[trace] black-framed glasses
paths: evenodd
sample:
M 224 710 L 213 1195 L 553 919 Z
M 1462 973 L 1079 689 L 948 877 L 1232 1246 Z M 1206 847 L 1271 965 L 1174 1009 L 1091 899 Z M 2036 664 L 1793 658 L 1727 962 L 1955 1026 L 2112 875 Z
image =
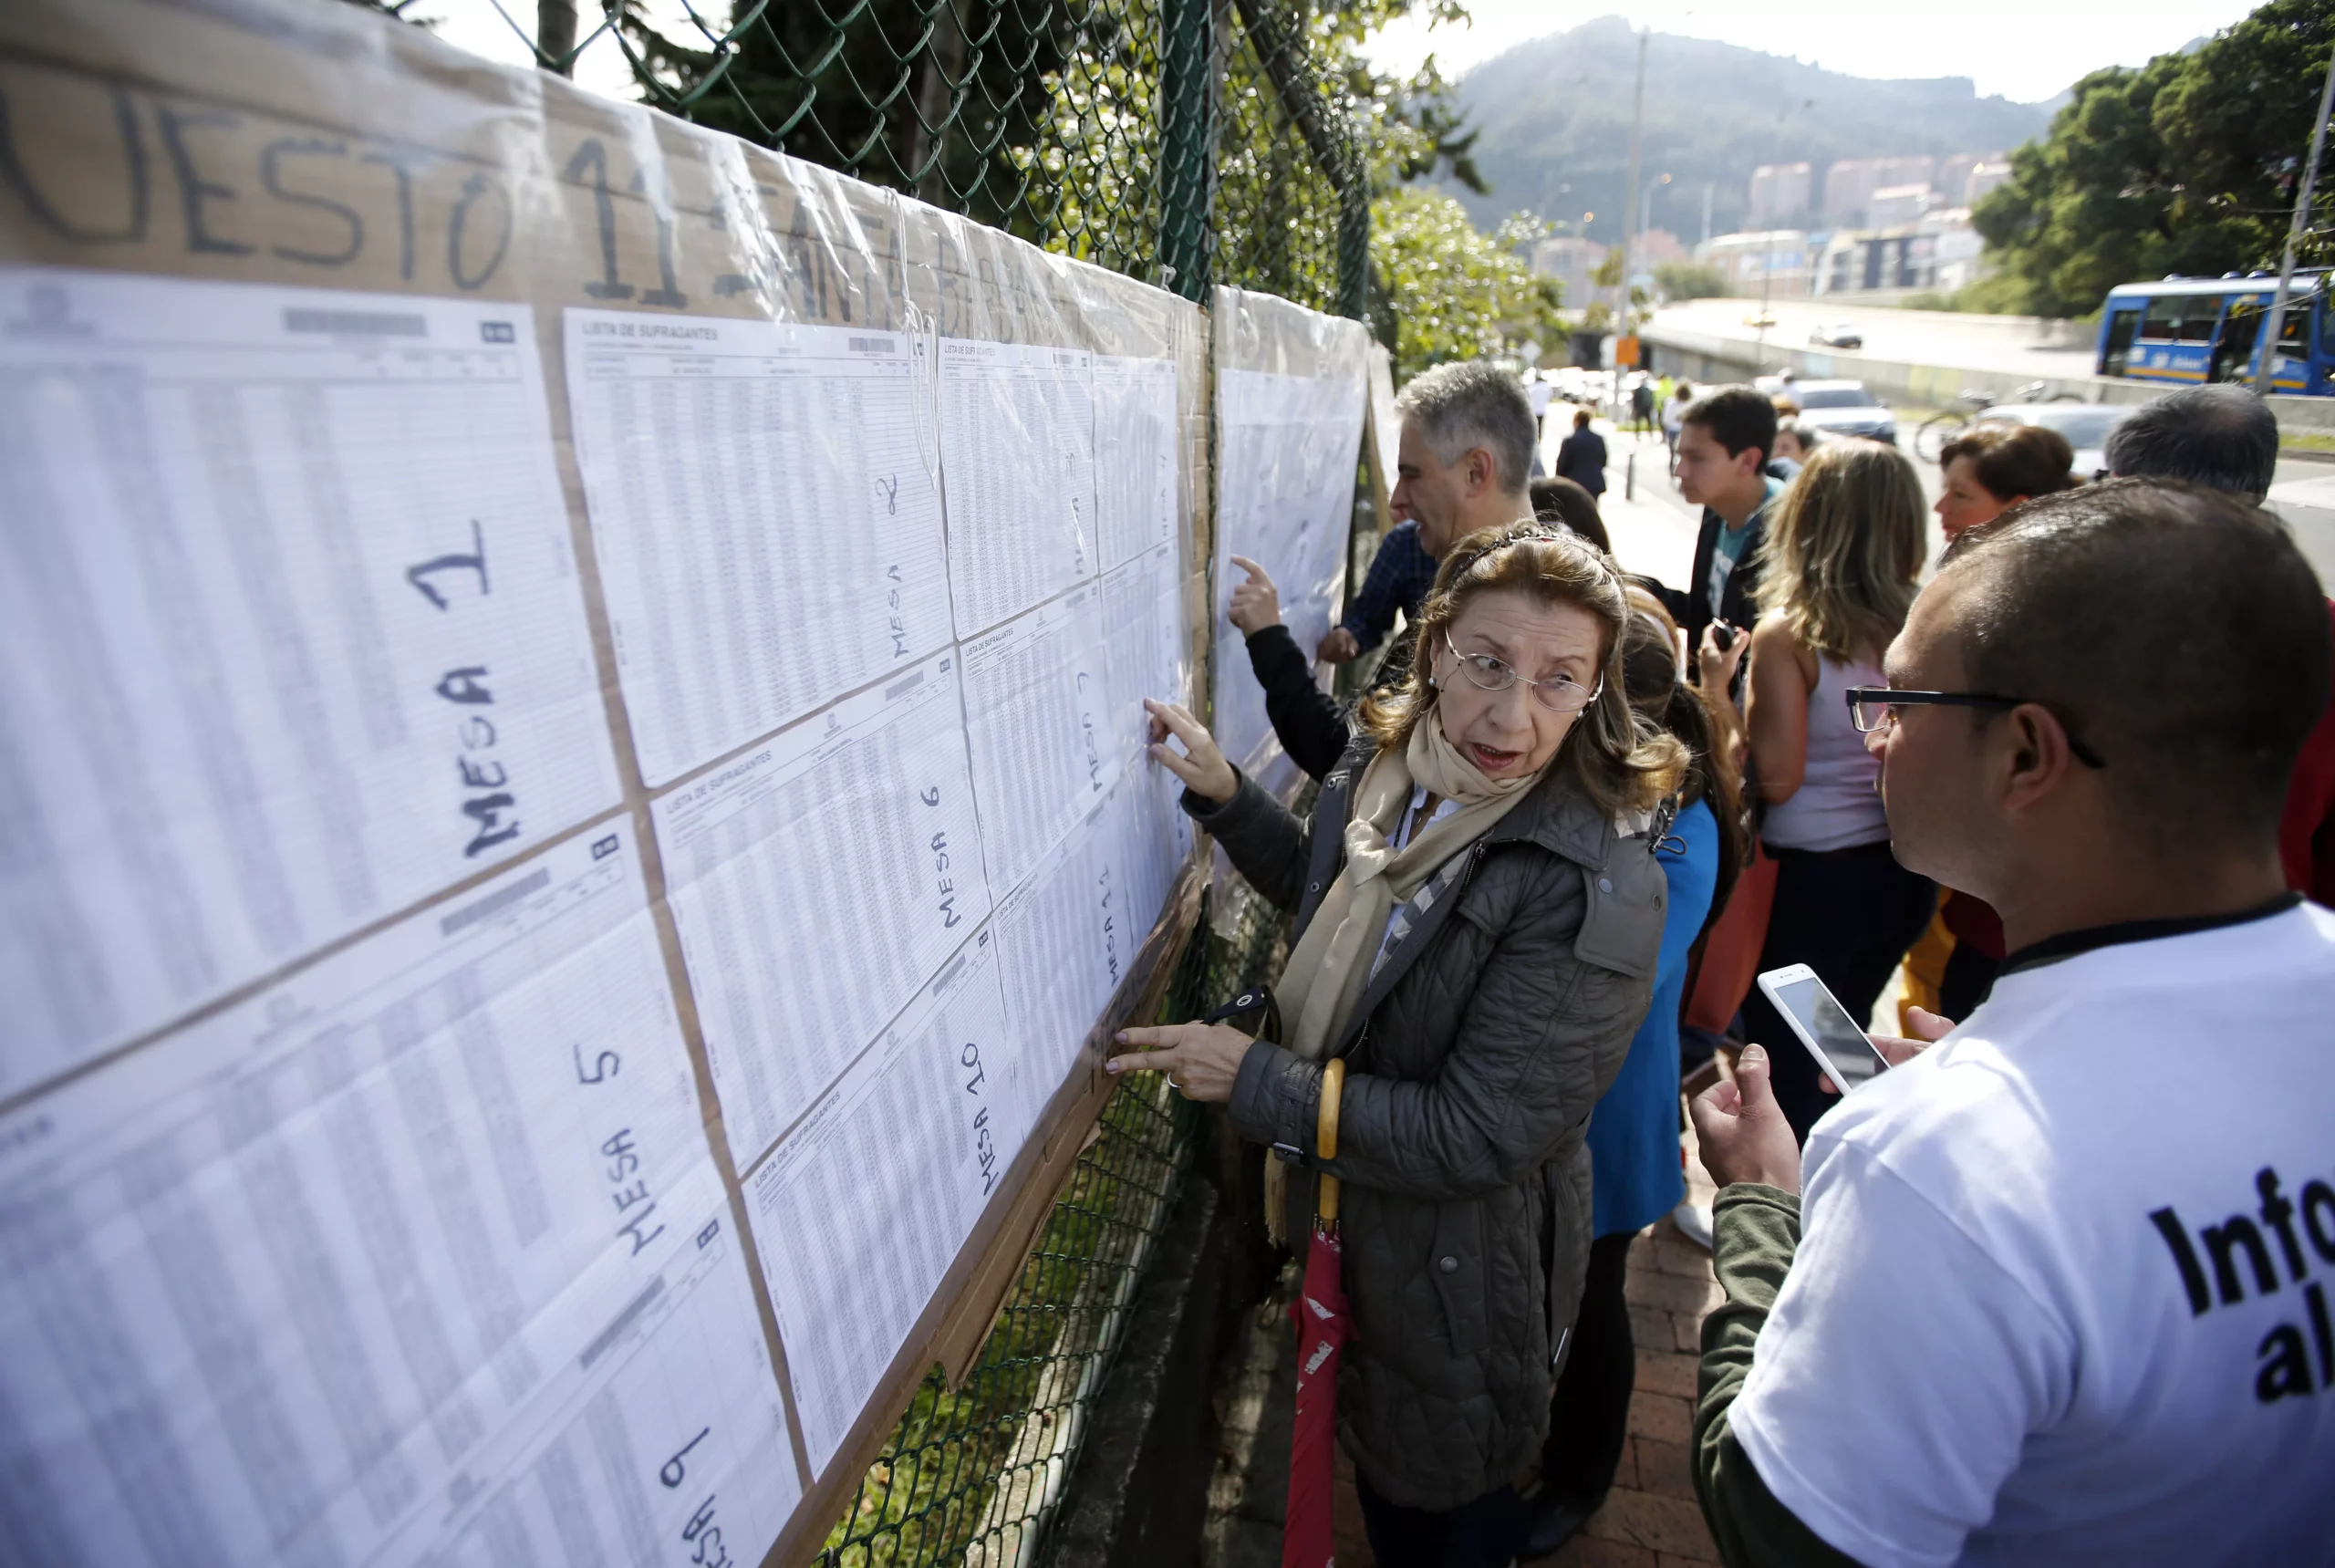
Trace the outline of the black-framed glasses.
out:
M 1595 688 L 1588 688 L 1562 673 L 1539 682 L 1522 676 L 1509 662 L 1489 654 L 1466 654 L 1458 649 L 1447 627 L 1443 634 L 1448 647 L 1470 683 L 1488 691 L 1501 691 L 1519 682 L 1530 689 L 1530 694 L 1542 707 L 1560 713 L 1580 711 L 1602 691 L 1603 675 Z
M 2007 710 L 2026 704 L 2035 700 L 1996 694 L 1860 687 L 1848 689 L 1846 695 L 1853 726 L 1860 733 L 1871 733 L 1894 728 L 1900 708 L 1917 705 L 1955 706 Z M 2105 761 L 2070 730 L 2061 719 L 2071 754 L 2087 766 L 2097 769 L 2104 768 Z

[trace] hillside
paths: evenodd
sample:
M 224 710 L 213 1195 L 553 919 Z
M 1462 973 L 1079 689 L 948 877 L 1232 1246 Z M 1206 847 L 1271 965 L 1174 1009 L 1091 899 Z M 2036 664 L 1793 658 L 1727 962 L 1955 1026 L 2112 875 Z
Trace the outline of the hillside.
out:
M 1655 34 L 1647 57 L 1644 180 L 1668 171 L 1675 180 L 1655 196 L 1652 226 L 1668 229 L 1691 245 L 1699 235 L 1704 185 L 1713 184 L 1713 234 L 1739 228 L 1751 171 L 1761 163 L 1811 161 L 1820 192 L 1825 166 L 1836 159 L 2008 149 L 2044 132 L 2050 117 L 2046 107 L 1977 97 L 1968 78 L 1878 80 L 1855 78 L 1731 45 Z M 1495 189 L 1489 198 L 1453 189 L 1480 226 L 1519 209 L 1576 221 L 1583 211 L 1595 212 L 1590 236 L 1609 243 L 1620 235 L 1637 43 L 1623 17 L 1609 16 L 1512 48 L 1467 73 L 1457 85 L 1471 127 L 1479 130 L 1476 162 Z

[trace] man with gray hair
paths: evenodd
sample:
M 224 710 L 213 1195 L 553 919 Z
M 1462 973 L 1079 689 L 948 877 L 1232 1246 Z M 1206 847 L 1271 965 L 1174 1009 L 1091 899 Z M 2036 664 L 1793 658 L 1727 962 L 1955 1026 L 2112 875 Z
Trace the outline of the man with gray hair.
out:
M 2185 389 L 2146 403 L 2116 427 L 2105 444 L 2104 456 L 2113 476 L 2182 481 L 2240 495 L 2259 504 L 2272 484 L 2278 445 L 2277 419 L 2259 397 L 2243 386 L 2223 383 Z
M 1485 362 L 1440 365 L 1413 379 L 1396 400 L 1402 428 L 1391 509 L 1416 521 L 1417 546 L 1437 562 L 1459 541 L 1479 530 L 1532 517 L 1528 490 L 1537 428 L 1527 396 L 1515 375 Z M 1286 754 L 1310 775 L 1320 779 L 1343 755 L 1351 732 L 1347 713 L 1314 683 L 1311 663 L 1282 622 L 1277 589 L 1261 566 L 1236 556 L 1249 578 L 1232 591 L 1229 617 L 1246 639 L 1253 670 L 1265 691 L 1267 712 Z M 1397 641 L 1381 669 L 1382 680 L 1408 668 L 1408 644 Z
M 1411 379 L 1396 400 L 1402 425 L 1392 505 L 1419 521 L 1421 545 L 1438 560 L 1460 539 L 1476 531 L 1532 516 L 1528 493 L 1536 431 L 1528 400 L 1515 376 L 1491 364 L 1479 361 L 1439 365 Z
M 2210 384 L 2175 391 L 2143 406 L 2110 433 L 2103 456 L 2115 477 L 2183 481 L 2261 504 L 2273 483 L 2279 440 L 2276 417 L 2259 396 L 2236 384 Z M 2280 857 L 2289 887 L 2320 903 L 2335 907 L 2335 701 L 2330 701 L 2295 764 L 2280 831 Z

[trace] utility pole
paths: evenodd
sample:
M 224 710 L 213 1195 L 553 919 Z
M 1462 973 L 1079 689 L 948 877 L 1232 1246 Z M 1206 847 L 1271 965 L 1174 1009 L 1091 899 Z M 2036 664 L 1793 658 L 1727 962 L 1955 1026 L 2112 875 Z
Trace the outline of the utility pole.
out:
M 2327 76 L 2319 105 L 2308 161 L 2285 247 L 2278 284 L 2264 329 L 2254 389 L 2260 397 L 2270 395 L 2299 240 L 2308 225 L 2331 103 L 2335 105 L 2335 54 L 2331 54 Z
M 1700 244 L 1707 246 L 1711 237 L 1713 202 L 1715 183 L 1707 181 L 1703 201 L 1700 236 Z
M 1649 29 L 1639 34 L 1634 113 L 1629 145 L 1627 182 L 1624 194 L 1625 207 L 1619 250 L 1619 275 L 1616 307 L 1617 334 L 1629 335 L 1630 276 L 1630 243 L 1638 223 L 1637 204 L 1640 181 L 1644 92 Z
M 536 49 L 539 64 L 545 69 L 568 78 L 573 76 L 573 55 L 577 25 L 575 0 L 538 0 Z

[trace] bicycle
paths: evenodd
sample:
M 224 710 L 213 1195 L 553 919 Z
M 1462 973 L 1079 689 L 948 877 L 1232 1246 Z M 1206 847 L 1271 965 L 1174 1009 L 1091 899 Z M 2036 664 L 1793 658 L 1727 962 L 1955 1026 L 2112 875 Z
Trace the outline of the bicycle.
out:
M 1999 405 L 2085 400 L 2079 392 L 2050 389 L 2050 382 L 2039 379 L 2019 385 L 2006 398 L 1967 388 L 1958 397 L 1966 408 L 1943 410 L 1928 418 L 1917 428 L 1914 446 L 1918 456 L 1929 462 L 1936 462 L 1944 447 L 1971 423 L 1977 414 Z

